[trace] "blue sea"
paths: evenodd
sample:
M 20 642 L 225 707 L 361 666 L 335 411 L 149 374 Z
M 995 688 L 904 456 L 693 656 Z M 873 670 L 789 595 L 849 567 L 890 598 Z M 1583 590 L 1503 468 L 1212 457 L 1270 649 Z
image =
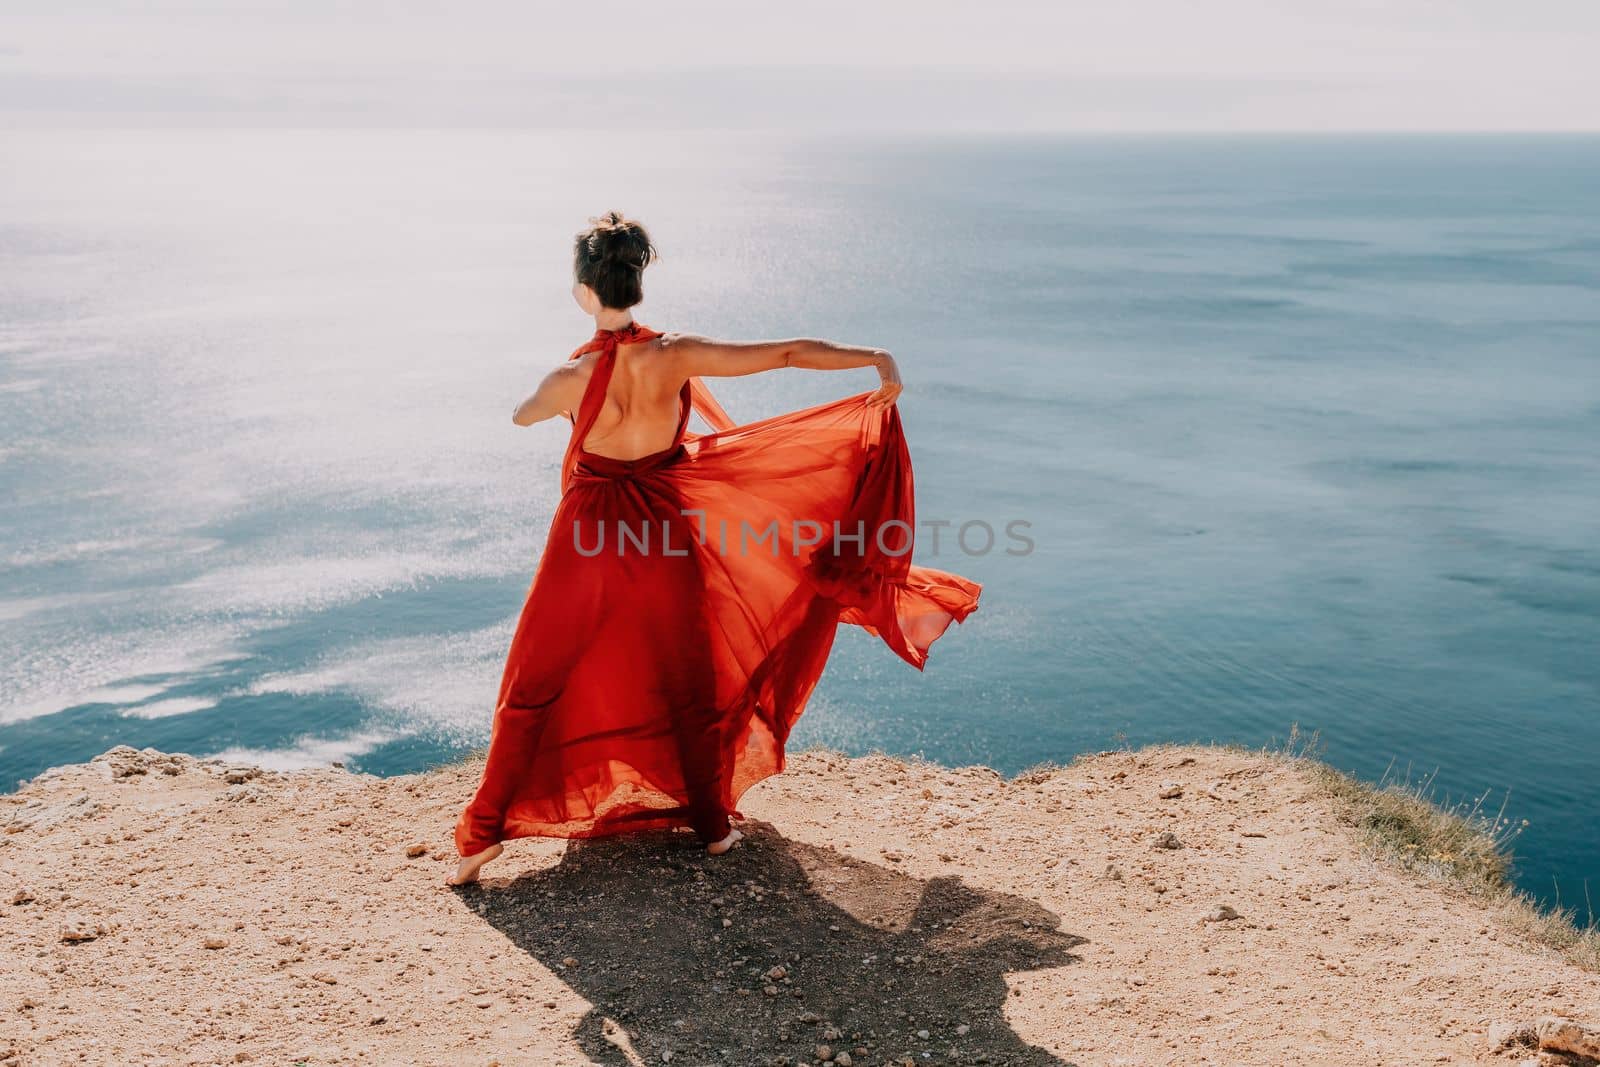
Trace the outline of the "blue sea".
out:
M 607 137 L 534 131 L 0 131 L 0 786 L 123 743 L 293 767 L 338 761 L 377 775 L 417 771 L 485 744 L 502 661 L 555 501 L 562 426 L 513 427 L 511 407 L 593 329 L 569 297 L 571 234 L 613 206 L 645 220 L 660 247 L 639 321 L 729 338 L 821 336 L 891 348 L 901 361 L 921 520 L 950 524 L 920 559 L 985 583 L 981 612 L 942 640 L 920 675 L 863 633 L 846 633 L 792 744 L 907 753 L 1011 771 L 1087 751 L 1159 741 L 1274 742 L 1293 728 L 1321 734 L 1327 760 L 1362 776 L 1427 782 L 1442 802 L 1478 799 L 1526 828 L 1515 843 L 1520 883 L 1548 901 L 1583 907 L 1586 886 L 1600 894 L 1600 743 L 1600 139 L 1571 137 L 1109 137 L 802 140 L 713 134 Z M 869 388 L 872 374 L 785 371 L 721 384 L 734 418 L 748 420 Z M 1023 523 L 1033 551 L 1007 554 L 1009 522 Z

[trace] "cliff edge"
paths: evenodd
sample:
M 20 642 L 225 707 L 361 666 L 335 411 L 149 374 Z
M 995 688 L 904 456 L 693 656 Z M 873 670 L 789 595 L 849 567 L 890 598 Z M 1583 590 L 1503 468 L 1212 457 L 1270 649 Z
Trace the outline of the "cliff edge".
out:
M 181 1064 L 835 1064 L 1576 1064 L 1600 1017 L 1600 976 L 1528 934 L 1503 904 L 1377 856 L 1311 760 L 1209 747 L 1161 747 L 1096 755 L 1008 780 L 989 770 L 811 751 L 745 796 L 747 840 L 726 857 L 710 859 L 684 834 L 512 843 L 477 887 L 447 890 L 453 819 L 477 783 L 478 762 L 385 780 L 332 769 L 280 773 L 125 748 L 42 775 L 0 804 L 0 1063 Z

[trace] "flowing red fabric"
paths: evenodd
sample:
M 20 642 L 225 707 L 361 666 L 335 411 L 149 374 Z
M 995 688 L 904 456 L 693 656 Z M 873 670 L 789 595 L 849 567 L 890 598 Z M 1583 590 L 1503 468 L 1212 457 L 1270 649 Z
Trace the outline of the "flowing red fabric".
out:
M 897 409 L 869 406 L 867 393 L 736 427 L 698 379 L 684 384 L 676 445 L 628 462 L 587 453 L 581 446 L 604 403 L 618 345 L 651 340 L 661 334 L 635 323 L 619 331 L 600 330 L 571 357 L 599 352 L 563 461 L 563 492 L 510 648 L 502 679 L 483 782 L 455 827 L 458 850 L 465 857 L 503 840 L 526 836 L 585 837 L 686 824 L 707 842 L 725 837 L 741 796 L 751 785 L 784 769 L 784 744 L 819 679 L 841 621 L 864 627 L 919 670 L 938 636 L 975 610 L 981 586 L 967 579 L 910 563 L 914 524 L 912 468 Z M 701 436 L 686 431 L 692 408 L 713 430 Z

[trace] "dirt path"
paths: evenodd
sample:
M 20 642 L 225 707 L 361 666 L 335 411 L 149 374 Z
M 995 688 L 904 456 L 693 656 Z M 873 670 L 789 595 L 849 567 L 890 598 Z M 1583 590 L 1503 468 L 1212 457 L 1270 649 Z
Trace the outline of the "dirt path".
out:
M 1511 932 L 1491 909 L 1452 889 L 1367 859 L 1305 769 L 1283 759 L 1204 748 L 1162 748 L 1092 757 L 1071 767 L 1008 782 L 990 771 L 808 753 L 746 797 L 748 841 L 723 860 L 708 859 L 683 835 L 513 843 L 477 889 L 446 891 L 452 820 L 476 783 L 476 764 L 386 781 L 330 770 L 278 774 L 123 749 L 43 777 L 0 806 L 0 1063 L 527 1064 L 889 1064 L 1340 1064 L 1521 1063 L 1528 1048 L 1495 1052 L 1496 1024 L 1553 1015 L 1600 1021 L 1600 979 Z

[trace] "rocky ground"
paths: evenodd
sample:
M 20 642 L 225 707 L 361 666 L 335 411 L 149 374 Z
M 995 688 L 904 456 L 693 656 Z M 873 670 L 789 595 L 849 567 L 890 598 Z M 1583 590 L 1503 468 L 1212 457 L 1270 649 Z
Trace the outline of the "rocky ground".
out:
M 1009 781 L 987 770 L 808 752 L 745 797 L 747 842 L 725 858 L 709 859 L 683 834 L 512 844 L 478 887 L 447 890 L 453 818 L 476 784 L 477 764 L 382 781 L 334 769 L 281 774 L 126 749 L 47 774 L 0 803 L 0 1063 L 45 1064 L 835 1064 L 1543 1064 L 1587 1062 L 1546 1048 L 1583 1048 L 1600 1016 L 1600 978 L 1518 935 L 1495 907 L 1369 856 L 1303 762 L 1224 750 L 1168 747 L 1102 755 Z

